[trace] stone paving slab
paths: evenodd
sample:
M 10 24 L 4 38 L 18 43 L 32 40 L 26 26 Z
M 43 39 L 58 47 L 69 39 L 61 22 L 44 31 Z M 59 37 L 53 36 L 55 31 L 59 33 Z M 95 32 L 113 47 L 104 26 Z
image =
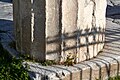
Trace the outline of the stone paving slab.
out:
M 30 65 L 29 72 L 30 75 L 33 80 L 94 80 L 99 79 L 104 80 L 111 76 L 119 75 L 120 73 L 120 23 L 119 25 L 120 19 L 120 5 L 119 7 L 120 0 L 108 0 L 107 18 L 106 38 L 106 41 L 105 46 L 102 52 L 95 58 L 91 59 L 92 60 L 82 62 L 73 66 L 66 66 L 60 65 L 46 66 L 42 66 L 38 63 L 26 62 L 23 63 L 24 67 L 27 63 L 27 65 Z M 9 43 L 14 40 L 13 30 L 14 30 L 13 26 L 12 9 L 12 5 L 9 0 L 0 0 L 0 38 L 3 45 L 5 49 L 7 49 L 10 53 L 14 55 L 18 53 L 13 49 L 8 46 Z
M 13 12 L 12 9 L 13 11 L 12 7 L 12 4 L 11 3 L 7 3 L 6 4 L 7 0 L 2 2 L 1 0 L 0 1 L 0 19 L 11 20 L 13 20 L 13 14 L 12 16 Z M 10 0 L 8 0 L 8 1 L 9 1 Z
M 120 0 L 108 0 L 114 5 L 120 5 Z

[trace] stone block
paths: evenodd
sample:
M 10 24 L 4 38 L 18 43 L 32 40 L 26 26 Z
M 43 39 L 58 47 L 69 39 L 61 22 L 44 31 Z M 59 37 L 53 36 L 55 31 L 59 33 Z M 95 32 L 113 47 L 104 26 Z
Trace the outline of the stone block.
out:
M 39 61 L 43 61 L 47 59 L 50 60 L 61 61 L 65 61 L 69 55 L 76 56 L 75 61 L 78 62 L 85 60 L 87 60 L 96 56 L 103 48 L 105 39 L 105 34 L 104 36 L 106 22 L 105 18 L 106 8 L 106 0 L 17 0 L 13 0 L 14 8 L 14 20 L 15 32 L 16 36 L 17 50 L 24 54 L 30 54 L 32 58 L 37 60 Z

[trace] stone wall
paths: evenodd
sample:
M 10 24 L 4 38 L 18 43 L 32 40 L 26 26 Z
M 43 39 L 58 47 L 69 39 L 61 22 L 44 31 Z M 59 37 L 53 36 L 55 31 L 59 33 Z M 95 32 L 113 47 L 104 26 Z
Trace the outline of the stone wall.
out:
M 94 57 L 98 54 L 100 50 L 102 50 L 104 45 L 105 37 L 104 33 L 106 24 L 105 16 L 106 10 L 106 0 L 13 0 L 14 6 L 14 22 L 16 38 L 17 50 L 24 54 L 30 54 L 32 58 L 42 61 L 46 60 L 46 59 L 50 60 L 65 61 L 68 55 L 70 55 L 75 56 L 76 61 L 79 62 L 85 60 L 87 60 Z

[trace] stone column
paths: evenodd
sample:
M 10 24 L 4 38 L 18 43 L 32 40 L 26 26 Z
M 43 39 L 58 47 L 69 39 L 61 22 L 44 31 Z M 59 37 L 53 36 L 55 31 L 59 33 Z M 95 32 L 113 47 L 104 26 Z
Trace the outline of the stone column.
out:
M 105 34 L 104 36 L 106 22 L 105 18 L 106 8 L 106 0 L 13 0 L 14 8 L 14 22 L 16 38 L 16 42 L 17 50 L 22 54 L 29 54 L 32 58 L 37 60 L 39 61 L 43 61 L 47 59 L 49 60 L 64 61 L 66 60 L 67 56 L 71 55 L 75 55 L 76 57 L 76 61 L 78 62 L 95 57 L 103 48 L 105 39 Z

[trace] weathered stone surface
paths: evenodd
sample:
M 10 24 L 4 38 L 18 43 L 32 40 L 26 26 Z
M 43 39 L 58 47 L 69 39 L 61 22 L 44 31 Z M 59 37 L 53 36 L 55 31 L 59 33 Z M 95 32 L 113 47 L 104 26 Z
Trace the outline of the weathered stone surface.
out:
M 60 3 L 60 0 L 46 0 L 46 53 L 49 54 L 45 57 L 48 59 L 54 60 L 53 59 L 59 60 L 60 56 L 60 29 L 61 29 L 59 25 L 59 16 L 60 16 L 59 12 L 60 6 L 59 7 Z
M 51 66 L 46 67 L 42 66 L 36 64 L 36 65 L 32 63 L 28 63 L 30 66 L 30 71 L 37 73 L 37 72 L 34 71 L 39 71 L 37 70 L 36 69 L 35 67 L 33 71 L 33 67 L 30 65 L 34 65 L 38 67 L 38 69 L 40 69 L 39 75 L 41 75 L 41 72 L 44 76 L 54 73 L 54 76 L 52 76 L 51 80 L 76 80 L 74 79 L 79 80 L 94 80 L 98 79 L 103 80 L 108 80 L 109 77 L 112 77 L 120 74 L 119 71 L 120 73 L 120 46 L 119 48 L 120 44 L 119 45 L 120 41 L 119 36 L 120 34 L 119 29 L 120 25 L 117 24 L 112 22 L 113 21 L 107 21 L 106 38 L 106 44 L 104 48 L 102 53 L 101 53 L 95 58 L 91 60 L 82 62 L 73 66 L 60 66 L 62 65 L 52 66 L 52 69 Z M 73 79 L 74 74 L 76 77 L 77 75 L 77 77 Z M 49 69 L 52 72 L 50 73 L 49 74 Z M 39 79 L 42 79 L 42 77 L 39 77 Z M 47 71 L 44 71 L 45 70 Z M 50 80 L 50 77 L 49 78 Z
M 12 4 L 8 3 L 5 3 L 5 0 L 4 2 L 0 2 L 0 19 L 11 20 L 13 20 L 13 15 L 12 17 L 13 11 L 12 13 L 13 8 L 12 10 Z M 8 2 L 9 2 L 9 1 L 8 0 Z
M 32 78 L 35 78 L 35 80 L 39 80 L 41 79 L 48 80 L 46 79 L 53 80 L 90 80 L 88 79 L 93 80 L 99 79 L 102 80 L 107 80 L 110 76 L 112 77 L 119 74 L 120 68 L 119 70 L 119 65 L 120 55 L 119 57 L 115 57 L 117 56 L 113 54 L 111 56 L 110 53 L 105 53 L 107 54 L 101 53 L 101 55 L 100 55 L 96 58 L 92 60 L 82 62 L 82 63 L 77 64 L 73 66 L 63 66 L 59 65 L 49 66 L 45 67 L 47 66 L 42 66 L 36 63 L 33 63 L 27 62 L 28 65 L 30 65 L 30 67 L 29 71 L 34 72 L 32 73 L 37 73 L 39 75 L 39 79 L 36 79 L 32 74 Z M 25 65 L 26 63 L 26 62 L 24 63 Z
M 46 20 L 45 18 L 46 18 L 45 6 L 46 7 L 45 5 L 46 1 L 44 0 L 33 0 L 31 3 L 31 0 L 30 0 L 32 8 L 31 8 L 33 12 L 31 13 L 35 16 L 31 16 L 33 17 L 32 20 L 33 18 L 33 23 L 32 27 L 33 31 L 31 31 L 33 38 L 31 38 L 31 49 L 29 51 L 31 52 L 31 56 L 35 59 L 43 61 L 46 59 L 46 49 L 45 51 L 46 47 L 46 39 L 45 38 L 46 34 L 45 30 L 46 26 L 45 28 L 46 22 L 45 24 Z
M 113 5 L 118 5 L 119 7 L 120 3 L 120 0 L 109 0 L 111 1 Z
M 45 67 L 38 65 L 40 64 L 33 63 L 29 63 L 30 65 L 31 77 L 35 80 L 49 80 L 61 80 L 59 79 L 67 80 L 67 79 L 69 80 L 71 75 L 70 75 L 71 73 L 67 70 L 70 70 L 73 74 L 72 74 L 73 76 L 71 77 L 78 76 L 75 78 L 79 78 L 80 77 L 80 79 L 78 79 L 75 80 L 79 80 L 81 79 L 84 80 L 88 80 L 89 76 L 90 78 L 90 73 L 87 72 L 90 72 L 90 66 L 92 69 L 92 80 L 100 79 L 103 80 L 107 79 L 109 75 L 112 77 L 118 75 L 120 71 L 120 64 L 119 66 L 120 60 L 120 38 L 119 40 L 120 32 L 120 25 L 118 24 L 116 24 L 116 21 L 112 21 L 117 19 L 117 21 L 117 23 L 119 19 L 118 15 L 116 15 L 111 18 L 107 19 L 107 26 L 108 26 L 106 30 L 106 44 L 103 50 L 103 52 L 98 55 L 97 58 L 96 58 L 92 60 L 83 62 L 79 64 L 77 64 L 73 66 L 74 68 L 62 66 L 56 66 L 60 68 L 56 68 L 55 66 L 51 67 L 49 66 Z M 0 30 L 6 31 L 6 33 L 1 33 L 0 35 L 2 42 L 5 48 L 10 46 L 4 44 L 5 43 L 9 42 L 10 39 L 10 42 L 12 38 L 9 37 L 13 37 L 12 32 L 11 30 L 13 29 L 12 26 L 12 21 L 8 21 L 12 19 L 11 17 L 13 17 L 10 15 L 4 16 L 1 14 L 0 13 L 0 18 L 3 19 L 7 19 L 5 20 L 1 20 L 0 23 Z M 12 9 L 8 9 L 13 5 L 10 4 L 10 5 L 3 3 L 0 2 L 0 3 L 2 7 L 0 7 L 0 12 L 1 10 L 3 11 L 3 6 L 8 8 L 5 8 L 8 12 L 7 12 L 4 10 L 6 13 L 7 14 L 9 13 L 9 10 L 13 10 Z M 13 53 L 12 49 L 11 52 L 12 53 Z M 87 75 L 84 75 L 82 74 L 86 74 Z M 11 14 L 12 11 L 10 11 Z M 77 74 L 74 74 L 75 72 Z M 2 5 L 3 4 L 5 5 Z M 8 7 L 9 6 L 9 8 Z M 82 75 L 82 77 L 81 76 Z
M 63 37 L 62 42 L 63 43 L 62 46 L 63 47 L 62 56 L 64 60 L 66 59 L 67 55 L 72 54 L 76 54 L 77 53 L 76 50 L 77 43 L 76 45 L 77 38 L 76 34 L 77 35 L 75 32 L 77 31 L 77 0 L 63 0 L 62 3 L 62 33 Z
M 105 41 L 104 39 L 105 37 L 103 33 L 104 31 L 106 22 L 105 21 L 106 5 L 106 0 L 102 1 L 100 1 L 100 2 L 96 0 L 97 1 L 90 1 L 92 0 L 84 1 L 86 0 L 82 0 L 78 2 L 78 20 L 77 24 L 78 28 L 81 33 L 82 34 L 78 34 L 80 35 L 79 40 L 80 43 L 77 44 L 81 47 L 78 49 L 79 61 L 81 61 L 92 58 L 94 56 L 96 56 L 99 51 L 103 48 L 104 44 L 103 42 Z M 84 45 L 85 46 L 80 46 L 80 45 Z
M 91 75 L 94 75 L 92 77 L 91 80 L 101 79 L 101 80 L 107 80 L 109 74 L 112 77 L 112 76 L 116 76 L 117 75 L 120 74 L 119 72 L 120 72 L 120 25 L 119 24 L 114 23 L 114 21 L 113 21 L 114 19 L 119 19 L 117 17 L 114 17 L 114 16 L 111 18 L 109 17 L 109 19 L 107 19 L 108 21 L 107 21 L 107 28 L 106 28 L 106 44 L 105 44 L 105 48 L 104 48 L 102 53 L 100 53 L 100 55 L 97 56 L 97 57 L 89 61 L 85 61 L 79 64 L 77 64 L 72 67 L 75 67 L 75 68 L 72 68 L 67 66 L 64 66 L 64 67 L 63 66 L 56 66 L 60 68 L 57 68 L 54 66 L 51 67 L 51 66 L 41 66 L 41 65 L 35 63 L 27 63 L 30 64 L 30 71 L 32 71 L 29 74 L 31 74 L 32 79 L 34 79 L 34 80 L 62 80 L 63 79 L 63 80 L 69 79 L 70 80 L 70 72 L 67 71 L 70 70 L 71 72 L 76 73 L 75 76 L 77 76 L 78 77 L 79 75 L 80 79 L 77 79 L 77 80 L 90 80 L 89 76 L 90 77 L 90 73 L 88 73 L 88 72 L 90 72 L 90 67 L 92 67 L 92 74 Z M 0 34 L 1 39 L 2 39 L 1 43 L 3 43 L 3 44 L 5 47 L 9 47 L 8 45 L 5 45 L 4 43 L 7 43 L 10 40 L 11 41 L 12 38 L 11 37 L 13 37 L 13 35 L 12 35 L 12 31 L 11 31 L 13 28 L 12 28 L 12 21 L 8 21 L 11 20 L 12 18 L 11 18 L 12 17 L 11 15 L 3 16 L 2 14 L 0 14 L 0 17 L 1 19 L 5 19 L 5 20 L 2 20 L 0 21 L 0 25 L 1 27 L 0 27 L 0 30 L 5 30 L 6 31 L 6 33 L 2 33 Z M 0 1 L 0 11 L 2 10 L 3 11 L 3 7 L 1 7 L 1 6 L 7 7 L 8 6 L 8 3 L 1 3 L 1 1 Z M 4 10 L 7 14 L 9 13 L 9 10 L 12 10 L 11 4 L 9 5 L 9 8 L 4 8 L 4 9 L 6 9 L 6 10 Z M 10 49 L 12 54 L 14 52 Z M 12 11 L 10 11 L 10 14 Z M 86 74 L 86 75 L 83 75 L 83 74 Z M 3 2 L 4 0 L 2 0 Z M 11 7 L 11 9 L 9 9 Z M 9 9 L 9 10 L 7 10 L 7 9 Z M 6 11 L 8 11 L 7 13 Z M 86 71 L 87 73 L 85 73 Z M 81 77 L 81 75 L 83 76 Z
M 65 61 L 68 55 L 76 56 L 75 61 L 78 62 L 92 58 L 97 55 L 100 50 L 103 49 L 105 38 L 104 40 L 105 36 L 104 34 L 106 21 L 105 19 L 106 7 L 106 0 L 78 0 L 50 0 L 23 0 L 18 0 L 20 1 L 13 0 L 14 6 L 14 23 L 16 27 L 16 35 L 17 49 L 22 53 L 26 53 L 31 55 L 31 57 L 37 60 L 44 60 L 49 59 L 47 60 Z

